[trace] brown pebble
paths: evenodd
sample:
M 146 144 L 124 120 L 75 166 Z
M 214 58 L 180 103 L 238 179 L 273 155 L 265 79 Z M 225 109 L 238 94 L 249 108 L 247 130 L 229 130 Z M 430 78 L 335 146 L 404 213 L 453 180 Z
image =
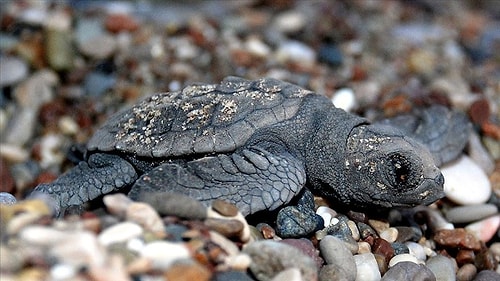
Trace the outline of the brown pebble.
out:
M 131 16 L 130 15 L 122 14 L 111 14 L 106 18 L 105 23 L 105 28 L 109 31 L 113 33 L 118 33 L 123 31 L 127 31 L 131 32 L 136 30 L 139 26 L 138 22 Z
M 477 269 L 474 265 L 469 263 L 470 264 L 466 264 L 459 268 L 456 274 L 456 280 L 459 281 L 471 281 L 475 277 L 477 273 Z
M 375 238 L 375 239 L 372 246 L 372 250 L 373 254 L 378 254 L 384 256 L 386 261 L 389 261 L 394 255 L 394 250 L 389 242 L 381 238 Z
M 197 280 L 198 281 L 206 281 L 210 280 L 211 276 L 211 272 L 206 268 L 200 264 L 195 262 L 190 263 L 177 263 L 173 265 L 165 272 L 164 276 L 166 280 L 185 281 Z
M 375 254 L 374 252 L 374 256 L 378 266 L 379 270 L 382 275 L 385 274 L 388 269 L 388 263 L 389 259 L 385 259 L 387 258 L 383 255 L 381 254 Z
M 490 250 L 484 250 L 482 251 L 476 255 L 475 264 L 479 271 L 480 270 L 496 270 L 497 266 L 498 266 L 498 262 L 495 258 L 493 254 Z
M 265 223 L 258 223 L 256 227 L 260 232 L 262 235 L 264 239 L 271 239 L 275 237 L 276 235 L 276 233 L 274 229 L 269 225 Z
M 15 185 L 14 180 L 10 172 L 10 170 L 6 162 L 3 158 L 0 158 L 0 192 L 6 192 L 13 193 Z
M 233 219 L 231 220 L 225 219 L 209 218 L 204 221 L 208 228 L 217 232 L 228 238 L 231 238 L 238 237 L 241 232 L 242 231 L 244 226 L 242 222 Z
M 468 112 L 471 119 L 475 124 L 481 125 L 485 123 L 489 118 L 491 113 L 489 104 L 487 100 L 485 99 L 481 99 L 476 101 L 470 106 L 469 111 L 470 112 Z
M 481 128 L 485 135 L 489 136 L 497 140 L 500 140 L 500 126 L 490 122 L 485 122 L 482 126 Z
M 439 230 L 435 233 L 434 238 L 435 242 L 440 245 L 446 247 L 451 247 L 453 248 L 458 247 L 471 250 L 478 251 L 481 249 L 481 244 L 479 240 L 472 234 L 468 232 L 462 228 L 450 230 L 447 229 Z
M 470 250 L 459 250 L 456 256 L 456 260 L 459 265 L 463 265 L 469 263 L 474 263 L 475 257 L 474 251 Z
M 224 216 L 231 217 L 235 216 L 238 214 L 238 210 L 236 206 L 226 201 L 220 200 L 219 201 L 218 199 L 213 201 L 212 206 L 213 209 L 220 214 Z

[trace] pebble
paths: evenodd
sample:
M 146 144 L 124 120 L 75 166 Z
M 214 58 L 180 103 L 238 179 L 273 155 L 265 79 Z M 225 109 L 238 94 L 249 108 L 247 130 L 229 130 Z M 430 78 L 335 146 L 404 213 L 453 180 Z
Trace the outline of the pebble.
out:
M 116 51 L 117 43 L 115 37 L 105 34 L 101 34 L 88 39 L 79 43 L 79 50 L 85 55 L 90 57 L 94 59 L 105 59 L 112 55 Z
M 11 194 L 6 192 L 0 192 L 0 204 L 11 205 L 15 204 L 17 201 L 15 197 Z
M 397 242 L 393 242 L 395 243 L 391 243 L 391 245 L 394 250 L 394 254 L 396 255 L 401 254 L 410 253 L 410 252 L 407 246 L 404 244 Z
M 301 237 L 307 236 L 317 230 L 319 224 L 321 227 L 325 224 L 321 218 L 321 222 L 318 221 L 319 216 L 312 210 L 306 209 L 304 210 L 300 209 L 296 206 L 287 206 L 279 211 L 276 221 L 276 230 L 279 236 L 286 238 Z
M 220 214 L 220 215 L 228 217 L 236 216 L 237 215 L 239 211 L 235 205 L 230 203 L 226 201 L 217 199 L 212 202 L 212 209 Z
M 237 281 L 235 280 L 242 281 L 254 281 L 254 279 L 249 276 L 246 272 L 230 270 L 231 271 L 217 271 L 212 278 L 212 281 Z
M 271 281 L 302 281 L 302 275 L 299 269 L 297 268 L 289 268 L 284 270 L 279 273 L 274 277 L 273 277 Z
M 454 223 L 467 223 L 472 222 L 486 218 L 497 213 L 499 209 L 495 205 L 491 204 L 480 204 L 478 205 L 474 205 L 460 206 L 449 209 L 446 213 L 446 218 L 449 222 Z
M 417 258 L 417 260 L 422 261 L 422 262 L 426 260 L 426 256 L 424 248 L 419 244 L 414 242 L 406 242 L 405 244 L 409 250 L 409 254 L 410 254 Z
M 474 279 L 474 281 L 495 281 L 500 280 L 500 274 L 494 271 L 490 270 L 483 270 L 478 273 Z
M 305 66 L 309 66 L 314 64 L 316 60 L 316 55 L 313 49 L 312 49 L 307 45 L 301 42 L 297 41 L 286 41 L 280 45 L 275 55 L 278 61 L 283 62 L 294 62 L 304 64 Z
M 328 64 L 331 66 L 335 67 L 341 65 L 343 62 L 343 55 L 341 51 L 336 45 L 332 44 L 323 44 L 320 48 L 318 52 L 318 58 L 319 60 Z
M 470 249 L 476 251 L 480 250 L 481 244 L 474 234 L 470 233 L 462 228 L 451 230 L 441 230 L 435 233 L 433 238 L 436 243 L 443 246 L 453 248 L 459 247 L 465 249 Z
M 25 79 L 28 75 L 28 66 L 25 61 L 16 57 L 10 56 L 3 56 L 3 54 L 0 58 L 0 73 L 3 73 L 0 76 L 0 87 L 3 87 L 13 85 Z
M 320 242 L 319 246 L 321 253 L 327 264 L 332 265 L 338 268 L 342 268 L 345 274 L 342 275 L 349 280 L 354 280 L 356 276 L 356 264 L 353 256 L 350 250 L 346 247 L 345 242 L 334 236 L 326 235 Z
M 152 266 L 154 269 L 163 270 L 167 269 L 176 261 L 190 258 L 189 250 L 183 245 L 184 244 L 165 241 L 155 241 L 147 244 L 143 247 L 139 253 L 141 257 L 146 258 L 152 261 Z
M 389 269 L 384 275 L 380 281 L 399 281 L 403 280 L 422 281 L 436 281 L 436 277 L 435 277 L 433 272 L 429 270 L 426 266 L 417 264 L 412 262 L 404 261 L 398 263 Z
M 324 221 L 324 226 L 327 227 L 333 223 L 336 216 L 337 216 L 337 212 L 334 210 L 326 206 L 319 206 L 316 210 L 316 214 L 322 217 Z
M 122 193 L 117 193 L 115 194 L 109 194 L 104 196 L 103 199 L 103 203 L 105 204 L 107 211 L 111 214 L 116 216 L 120 218 L 125 218 L 128 208 L 133 202 L 129 197 Z
M 145 229 L 161 237 L 165 235 L 165 231 L 164 224 L 162 220 L 156 211 L 149 205 L 145 203 L 139 202 L 132 202 L 128 207 L 126 211 L 126 220 L 137 223 Z
M 408 254 L 399 254 L 390 259 L 389 263 L 388 264 L 389 268 L 390 268 L 397 264 L 401 262 L 411 262 L 417 264 L 419 264 L 423 261 L 419 261 L 414 255 Z
M 143 228 L 136 223 L 130 222 L 122 222 L 105 229 L 99 234 L 98 239 L 101 244 L 105 246 L 108 246 L 115 243 L 125 242 L 133 238 L 140 237 L 143 233 Z
M 243 248 L 243 252 L 247 254 L 253 259 L 249 269 L 258 280 L 270 280 L 282 271 L 291 268 L 298 268 L 302 274 L 303 280 L 308 281 L 317 280 L 318 276 L 316 263 L 311 258 L 305 255 L 299 250 L 292 246 L 269 240 L 252 242 Z
M 479 166 L 472 161 L 469 157 L 462 155 L 459 159 L 442 167 L 441 171 L 445 179 L 444 190 L 447 197 L 451 200 L 460 205 L 466 205 L 483 204 L 489 199 L 491 192 L 491 185 L 486 174 L 481 170 Z
M 392 227 L 391 227 L 389 228 L 388 228 L 379 233 L 380 237 L 390 243 L 392 243 L 396 241 L 398 237 L 398 231 L 396 228 Z
M 208 219 L 219 219 L 231 221 L 236 221 L 240 222 L 242 226 L 242 230 L 238 232 L 238 237 L 241 242 L 247 242 L 250 240 L 251 234 L 250 227 L 244 216 L 243 216 L 241 212 L 237 211 L 235 216 L 224 216 L 220 214 L 220 213 L 213 210 L 213 208 L 208 208 L 208 210 L 206 213 Z M 235 212 L 231 211 L 230 210 L 229 214 L 233 214 Z
M 391 245 L 390 243 L 383 239 L 379 238 L 375 238 L 373 242 L 372 249 L 373 254 L 376 254 L 380 255 L 384 257 L 386 261 L 389 261 L 394 255 L 394 250 Z
M 375 257 L 372 253 L 362 254 L 354 255 L 354 259 L 356 264 L 357 275 L 355 281 L 377 281 L 381 279 L 381 274 L 379 270 L 378 264 Z
M 84 81 L 84 88 L 87 95 L 93 97 L 98 97 L 103 95 L 107 91 L 114 87 L 116 83 L 116 76 L 108 74 L 99 72 L 92 72 L 87 74 Z
M 456 279 L 455 271 L 456 266 L 453 260 L 447 257 L 440 255 L 436 255 L 436 256 L 429 258 L 426 263 L 426 267 L 435 274 L 436 280 L 443 281 L 455 281 Z
M 292 11 L 287 11 L 276 15 L 272 24 L 274 28 L 281 32 L 286 33 L 292 33 L 299 32 L 304 26 L 307 21 L 303 13 L 296 11 L 290 10 Z
M 151 205 L 159 214 L 163 216 L 168 215 L 178 216 L 182 218 L 191 219 L 197 219 L 202 220 L 207 217 L 207 209 L 201 202 L 183 194 L 175 193 L 161 192 L 163 193 L 146 193 L 141 196 L 140 200 Z
M 4 159 L 10 161 L 8 162 L 19 163 L 28 160 L 29 156 L 29 152 L 24 149 L 16 144 L 0 143 L 0 156 Z
M 190 281 L 194 280 L 199 281 L 209 281 L 212 275 L 210 271 L 204 266 L 197 262 L 176 262 L 165 271 L 164 277 L 166 280 L 185 281 Z
M 348 112 L 352 112 L 355 108 L 357 106 L 356 99 L 354 92 L 351 88 L 341 88 L 334 93 L 332 98 L 332 102 L 335 106 L 344 110 Z
M 319 280 L 322 281 L 352 281 L 356 280 L 356 276 L 352 277 L 353 273 L 346 270 L 333 264 L 328 264 L 323 266 L 320 270 L 319 275 Z
M 204 224 L 208 226 L 210 229 L 215 231 L 223 235 L 228 238 L 233 238 L 238 237 L 240 236 L 242 231 L 243 231 L 244 225 L 243 223 L 237 220 L 231 219 L 232 220 L 225 219 L 207 218 L 204 222 Z
M 107 259 L 105 250 L 94 234 L 87 231 L 81 231 L 74 233 L 64 233 L 63 239 L 58 240 L 49 251 L 50 255 L 54 257 L 59 261 L 76 267 L 97 266 L 101 266 L 105 264 Z
M 106 17 L 104 24 L 106 29 L 112 33 L 127 32 L 132 32 L 138 29 L 139 25 L 139 24 L 131 15 L 125 14 L 111 14 Z
M 495 235 L 499 229 L 500 225 L 500 215 L 496 215 L 470 224 L 465 227 L 466 230 L 473 234 L 480 240 L 484 242 L 490 241 Z
M 477 269 L 474 265 L 469 263 L 470 264 L 466 264 L 459 268 L 456 274 L 456 280 L 459 281 L 472 281 L 476 275 L 477 273 Z
M 323 263 L 323 259 L 319 256 L 319 252 L 314 246 L 310 239 L 303 238 L 295 239 L 287 238 L 289 239 L 284 239 L 279 242 L 284 243 L 292 246 L 298 249 L 303 253 L 308 256 L 316 262 L 318 269 Z

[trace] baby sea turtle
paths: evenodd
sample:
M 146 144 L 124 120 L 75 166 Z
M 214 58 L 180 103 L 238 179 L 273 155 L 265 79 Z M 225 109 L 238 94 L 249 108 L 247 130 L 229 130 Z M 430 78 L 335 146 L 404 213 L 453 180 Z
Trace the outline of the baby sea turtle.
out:
M 433 156 L 425 146 L 408 135 L 419 129 L 412 124 L 402 131 L 386 124 L 370 124 L 367 120 L 334 107 L 329 99 L 289 83 L 273 79 L 246 80 L 229 76 L 219 84 L 189 85 L 180 91 L 153 95 L 132 107 L 112 116 L 94 135 L 88 143 L 85 160 L 49 184 L 41 184 L 34 189 L 39 192 L 48 193 L 63 208 L 81 204 L 116 190 L 129 190 L 130 198 L 137 199 L 143 191 L 179 192 L 208 203 L 215 199 L 224 199 L 234 203 L 245 216 L 261 210 L 274 210 L 288 203 L 306 187 L 314 193 L 338 202 L 359 207 L 405 207 L 432 203 L 443 196 L 443 177 L 436 165 Z M 430 135 L 439 137 L 453 127 L 444 123 L 442 131 Z M 401 120 L 387 122 L 396 126 Z

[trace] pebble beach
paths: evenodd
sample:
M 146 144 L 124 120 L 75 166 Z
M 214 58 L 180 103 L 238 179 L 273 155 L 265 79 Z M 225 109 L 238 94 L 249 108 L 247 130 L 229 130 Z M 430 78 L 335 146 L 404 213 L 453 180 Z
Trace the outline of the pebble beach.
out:
M 481 281 L 500 280 L 500 6 L 496 0 L 465 1 L 389 0 L 336 1 L 248 0 L 226 1 L 22 1 L 0 1 L 0 281 L 58 280 L 223 281 L 237 280 L 282 281 L 346 280 L 361 281 L 434 280 Z M 284 80 L 327 97 L 338 107 L 373 121 L 408 113 L 416 109 L 436 104 L 464 113 L 473 125 L 467 146 L 459 158 L 440 167 L 445 179 L 445 197 L 430 205 L 406 209 L 367 211 L 332 204 L 320 197 L 314 198 L 316 212 L 325 223 L 317 231 L 302 233 L 303 229 L 280 227 L 272 214 L 245 218 L 236 206 L 218 199 L 208 207 L 194 199 L 174 193 L 157 194 L 137 203 L 121 193 L 104 195 L 99 206 L 89 205 L 83 213 L 69 213 L 62 217 L 54 217 L 58 210 L 47 198 L 25 199 L 36 185 L 53 181 L 83 158 L 85 143 L 112 114 L 158 92 L 176 91 L 192 83 L 217 83 L 227 76 L 240 76 L 250 80 L 268 77 Z

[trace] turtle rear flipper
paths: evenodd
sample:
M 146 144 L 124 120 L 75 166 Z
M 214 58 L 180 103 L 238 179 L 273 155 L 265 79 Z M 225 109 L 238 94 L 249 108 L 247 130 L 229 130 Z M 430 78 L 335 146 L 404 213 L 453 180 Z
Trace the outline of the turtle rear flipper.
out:
M 47 184 L 40 184 L 33 191 L 47 194 L 54 199 L 62 211 L 68 207 L 81 205 L 102 195 L 129 185 L 135 181 L 137 177 L 137 173 L 131 164 L 119 156 L 110 154 L 97 153 L 91 155 L 86 162 L 81 162 L 76 166 L 58 178 L 54 182 Z
M 133 199 L 140 198 L 142 192 L 156 192 L 160 191 L 177 192 L 190 196 L 208 204 L 214 199 L 223 199 L 235 204 L 244 216 L 262 210 L 273 210 L 287 203 L 300 192 L 306 181 L 304 166 L 301 161 L 286 152 L 274 154 L 259 148 L 250 148 L 231 154 L 220 154 L 182 163 L 167 163 L 159 166 L 139 178 L 133 186 L 129 194 Z

